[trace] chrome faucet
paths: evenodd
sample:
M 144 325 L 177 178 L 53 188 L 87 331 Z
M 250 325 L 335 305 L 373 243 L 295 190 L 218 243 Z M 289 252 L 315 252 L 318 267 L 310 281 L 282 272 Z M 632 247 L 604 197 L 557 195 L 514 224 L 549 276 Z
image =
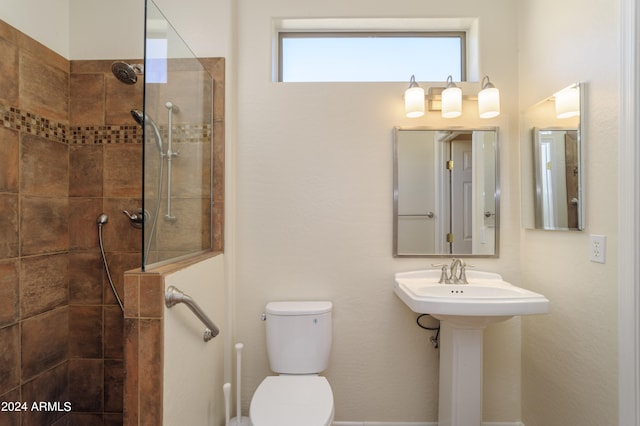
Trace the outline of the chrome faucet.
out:
M 468 284 L 465 271 L 466 263 L 462 259 L 458 258 L 452 258 L 450 265 L 442 264 L 432 265 L 437 266 L 442 268 L 439 283 L 448 284 Z

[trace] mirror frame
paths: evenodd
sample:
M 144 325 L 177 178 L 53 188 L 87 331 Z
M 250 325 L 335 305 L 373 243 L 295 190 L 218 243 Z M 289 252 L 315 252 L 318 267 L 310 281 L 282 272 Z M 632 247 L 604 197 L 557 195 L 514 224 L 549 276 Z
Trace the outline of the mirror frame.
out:
M 393 225 L 392 248 L 392 254 L 394 258 L 449 258 L 453 257 L 466 258 L 498 258 L 500 245 L 500 148 L 500 136 L 499 127 L 495 126 L 483 127 L 461 127 L 401 126 L 395 126 L 393 129 Z M 495 207 L 495 248 L 493 254 L 448 253 L 402 254 L 398 254 L 398 146 L 398 132 L 403 130 L 408 131 L 464 131 L 468 132 L 481 131 L 494 131 L 495 133 L 495 187 L 494 197 Z

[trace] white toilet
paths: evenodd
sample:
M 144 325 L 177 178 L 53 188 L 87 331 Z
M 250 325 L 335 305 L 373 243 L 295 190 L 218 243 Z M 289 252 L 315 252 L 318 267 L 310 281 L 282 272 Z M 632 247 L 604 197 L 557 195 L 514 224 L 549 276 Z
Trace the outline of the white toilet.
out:
M 271 370 L 280 375 L 266 377 L 258 387 L 253 396 L 250 407 L 250 420 L 252 426 L 330 426 L 333 420 L 334 412 L 333 396 L 331 388 L 326 378 L 317 374 L 327 369 L 331 345 L 332 325 L 331 317 L 332 303 L 327 301 L 309 301 L 299 302 L 269 302 L 266 307 L 266 331 L 267 349 Z

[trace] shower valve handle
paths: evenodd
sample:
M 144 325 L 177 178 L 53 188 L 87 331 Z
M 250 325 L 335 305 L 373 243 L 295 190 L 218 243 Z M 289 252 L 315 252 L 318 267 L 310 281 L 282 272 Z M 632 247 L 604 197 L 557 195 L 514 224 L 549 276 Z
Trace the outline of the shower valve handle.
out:
M 131 225 L 137 228 L 141 228 L 143 224 L 144 220 L 144 215 L 141 209 L 138 209 L 136 212 L 132 213 L 126 210 L 123 210 L 123 212 L 129 219 Z

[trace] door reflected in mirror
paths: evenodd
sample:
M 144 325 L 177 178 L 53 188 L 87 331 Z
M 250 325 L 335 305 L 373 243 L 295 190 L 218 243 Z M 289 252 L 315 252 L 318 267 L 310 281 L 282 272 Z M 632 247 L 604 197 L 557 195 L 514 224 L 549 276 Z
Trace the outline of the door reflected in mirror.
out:
M 581 128 L 583 113 L 583 84 L 576 83 L 543 100 L 527 110 L 523 116 L 521 134 L 523 139 L 521 145 L 522 157 L 521 161 L 523 189 L 522 205 L 523 223 L 526 228 L 550 230 L 584 230 L 582 194 L 583 190 L 583 180 L 581 162 L 583 142 Z
M 498 255 L 499 228 L 498 151 L 497 129 L 448 129 L 394 128 L 394 194 L 393 253 L 394 257 L 447 256 L 471 256 L 494 257 Z
M 535 208 L 535 227 L 541 229 L 580 229 L 579 198 L 580 187 L 579 180 L 578 129 L 557 130 L 551 129 L 537 129 L 533 128 L 536 193 Z

